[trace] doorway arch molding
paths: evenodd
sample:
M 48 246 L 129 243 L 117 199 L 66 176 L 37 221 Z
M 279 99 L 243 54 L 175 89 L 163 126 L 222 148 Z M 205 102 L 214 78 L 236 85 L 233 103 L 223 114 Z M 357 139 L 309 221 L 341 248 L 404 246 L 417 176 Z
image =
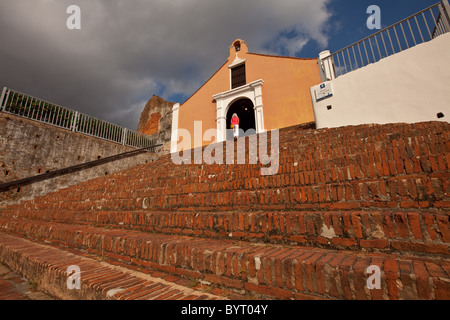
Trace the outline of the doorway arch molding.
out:
M 261 133 L 265 131 L 264 124 L 262 92 L 262 87 L 264 80 L 260 79 L 234 89 L 213 95 L 213 98 L 216 103 L 216 114 L 217 136 L 217 142 L 222 142 L 226 140 L 226 118 L 228 110 L 233 103 L 239 99 L 247 98 L 252 101 L 254 106 L 256 130 L 257 134 Z

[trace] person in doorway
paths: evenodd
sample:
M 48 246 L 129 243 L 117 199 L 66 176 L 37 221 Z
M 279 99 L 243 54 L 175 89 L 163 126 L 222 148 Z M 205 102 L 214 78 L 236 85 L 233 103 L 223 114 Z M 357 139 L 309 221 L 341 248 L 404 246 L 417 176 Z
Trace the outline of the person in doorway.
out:
M 237 139 L 239 136 L 239 119 L 236 113 L 234 113 L 231 120 L 231 127 L 233 130 L 234 140 L 238 140 Z

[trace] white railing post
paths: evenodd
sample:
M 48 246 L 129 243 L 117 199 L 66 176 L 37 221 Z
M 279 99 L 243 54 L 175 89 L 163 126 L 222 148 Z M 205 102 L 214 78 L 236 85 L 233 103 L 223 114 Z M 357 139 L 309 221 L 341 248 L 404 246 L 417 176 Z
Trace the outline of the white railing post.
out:
M 5 97 L 7 89 L 8 88 L 4 87 L 1 94 L 0 99 L 0 110 L 1 112 L 6 105 L 7 101 L 7 99 L 5 99 Z
M 127 136 L 127 129 L 125 128 L 123 128 L 122 139 L 122 145 L 125 145 Z
M 71 130 L 74 132 L 76 132 L 76 128 L 78 117 L 79 112 L 78 114 L 77 110 L 74 114 L 73 118 L 72 119 Z
M 448 0 L 441 0 L 442 7 L 441 14 L 443 21 L 448 33 L 450 30 L 450 6 L 448 2 Z M 441 10 L 441 7 L 440 8 Z
M 329 50 L 327 50 L 320 53 L 319 56 L 320 63 L 319 66 L 321 69 L 321 76 L 323 77 L 322 82 L 323 82 L 335 79 L 336 77 L 333 63 L 333 59 L 331 54 Z
M 171 144 L 171 153 L 173 153 L 177 152 L 178 134 L 178 118 L 180 105 L 181 104 L 177 103 L 173 106 L 172 113 L 172 125 Z

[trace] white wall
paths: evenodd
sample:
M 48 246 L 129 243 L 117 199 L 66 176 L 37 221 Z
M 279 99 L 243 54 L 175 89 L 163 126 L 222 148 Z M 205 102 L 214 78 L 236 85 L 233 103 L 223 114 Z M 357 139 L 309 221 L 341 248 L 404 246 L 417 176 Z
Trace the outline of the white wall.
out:
M 315 87 L 311 87 L 311 93 L 317 128 L 334 127 L 375 123 L 380 124 L 404 122 L 409 123 L 428 121 L 450 121 L 450 32 L 430 41 L 384 59 L 376 63 L 346 74 L 331 81 L 333 89 L 333 96 L 317 102 L 314 91 Z M 436 118 L 439 112 L 443 113 L 445 117 L 440 119 Z M 327 106 L 331 106 L 331 110 L 327 110 Z

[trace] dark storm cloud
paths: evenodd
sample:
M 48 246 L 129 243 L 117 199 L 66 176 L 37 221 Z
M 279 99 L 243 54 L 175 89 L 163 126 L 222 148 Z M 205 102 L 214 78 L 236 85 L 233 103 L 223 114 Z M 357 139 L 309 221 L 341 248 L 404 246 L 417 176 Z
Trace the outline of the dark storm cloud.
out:
M 329 17 L 324 4 L 329 0 L 281 0 L 277 1 L 253 0 L 78 0 L 0 0 L 0 85 L 5 86 L 135 129 L 145 102 L 155 93 L 169 100 L 175 95 L 190 95 L 224 63 L 228 55 L 228 47 L 235 38 L 245 39 L 252 52 L 281 53 L 281 49 L 292 55 L 297 54 L 307 42 L 313 40 L 325 48 L 328 41 L 323 29 Z M 81 8 L 81 30 L 67 30 L 66 23 L 69 16 L 65 10 L 73 3 Z M 294 31 L 294 38 L 280 37 L 280 32 Z

